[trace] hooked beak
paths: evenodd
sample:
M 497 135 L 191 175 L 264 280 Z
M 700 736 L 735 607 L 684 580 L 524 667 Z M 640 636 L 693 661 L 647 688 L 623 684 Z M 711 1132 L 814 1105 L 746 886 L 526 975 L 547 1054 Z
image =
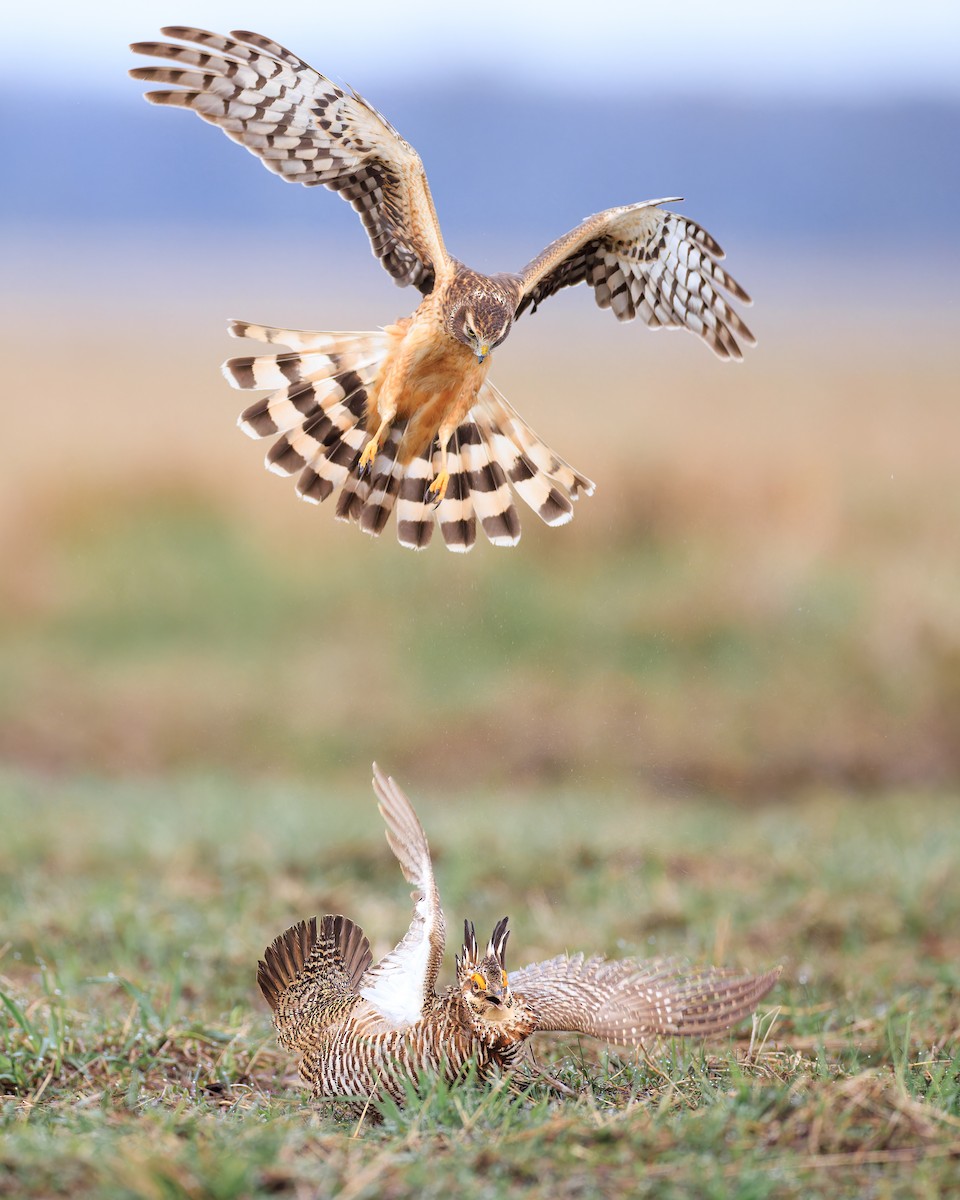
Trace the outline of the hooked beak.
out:
M 478 364 L 482 364 L 486 357 L 488 356 L 490 348 L 488 344 L 484 344 L 479 346 L 477 357 L 478 359 Z

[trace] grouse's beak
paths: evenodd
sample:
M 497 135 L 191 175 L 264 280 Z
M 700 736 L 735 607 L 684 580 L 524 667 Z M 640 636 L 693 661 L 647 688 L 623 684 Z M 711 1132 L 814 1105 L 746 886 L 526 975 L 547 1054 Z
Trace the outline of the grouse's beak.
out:
M 502 1005 L 502 992 L 496 992 L 489 989 L 486 993 L 486 998 L 489 1002 L 498 1007 Z

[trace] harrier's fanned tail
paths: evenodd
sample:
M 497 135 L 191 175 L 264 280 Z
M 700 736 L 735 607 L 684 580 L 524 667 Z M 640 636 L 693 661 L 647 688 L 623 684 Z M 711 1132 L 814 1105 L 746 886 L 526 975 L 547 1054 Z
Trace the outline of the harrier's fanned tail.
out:
M 396 507 L 398 541 L 407 548 L 422 549 L 430 542 L 436 523 L 449 550 L 466 553 L 475 544 L 478 524 L 492 545 L 513 546 L 520 540 L 520 523 L 513 491 L 550 526 L 569 522 L 579 493 L 593 494 L 594 484 L 551 451 L 488 380 L 483 385 L 477 400 L 453 435 L 447 451 L 448 486 L 438 504 L 428 490 L 440 464 L 437 440 L 414 454 L 405 446 L 406 420 L 396 419 L 385 437 L 368 472 L 358 474 L 359 457 L 370 437 L 365 424 L 392 335 L 384 332 L 311 332 L 232 322 L 230 335 L 286 345 L 290 351 L 228 360 L 222 367 L 227 380 L 238 389 L 276 389 L 244 410 L 237 423 L 253 438 L 277 438 L 266 455 L 266 467 L 278 475 L 297 475 L 296 493 L 307 502 L 320 503 L 340 488 L 336 510 L 338 519 L 356 522 L 363 531 L 378 537 Z

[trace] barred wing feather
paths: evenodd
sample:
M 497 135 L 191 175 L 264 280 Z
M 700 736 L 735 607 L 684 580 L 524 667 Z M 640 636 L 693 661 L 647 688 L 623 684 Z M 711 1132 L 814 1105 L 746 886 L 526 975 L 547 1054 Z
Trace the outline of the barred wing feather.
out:
M 702 338 L 721 359 L 742 359 L 740 343 L 754 344 L 756 339 L 722 292 L 748 305 L 749 294 L 719 264 L 724 255 L 716 240 L 694 221 L 659 207 L 677 197 L 608 209 L 589 218 L 554 242 L 522 269 L 523 295 L 517 315 L 536 306 L 563 287 L 585 282 L 593 288 L 598 306 L 611 309 L 619 321 L 641 318 L 650 328 L 687 328 Z
M 751 1013 L 779 976 L 779 969 L 755 977 L 735 970 L 708 967 L 698 970 L 685 970 L 672 960 L 610 960 L 578 954 L 533 964 L 510 974 L 510 989 L 529 1004 L 538 1018 L 538 1030 L 579 1032 L 620 1044 L 637 1044 L 652 1036 L 703 1036 L 724 1031 Z
M 134 53 L 165 60 L 172 65 L 140 67 L 129 72 L 136 79 L 165 86 L 145 94 L 150 103 L 190 109 L 259 158 L 267 168 L 288 181 L 330 188 L 348 201 L 360 215 L 376 256 L 399 285 L 414 284 L 424 295 L 432 291 L 436 275 L 448 261 L 427 180 L 419 155 L 380 113 L 355 92 L 339 87 L 284 47 L 260 34 L 239 30 L 226 37 L 195 27 L 169 26 L 161 31 L 190 45 L 151 41 L 132 44 Z

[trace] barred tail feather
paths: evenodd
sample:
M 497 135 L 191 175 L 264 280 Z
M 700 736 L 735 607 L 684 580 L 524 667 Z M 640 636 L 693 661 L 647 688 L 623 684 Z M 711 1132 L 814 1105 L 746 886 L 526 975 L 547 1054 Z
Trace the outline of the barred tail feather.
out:
M 342 354 L 307 350 L 300 352 L 249 357 L 240 357 L 227 360 L 221 367 L 231 385 L 244 389 L 296 389 L 293 385 L 300 384 L 305 388 L 308 382 L 317 383 L 322 380 L 339 377 L 346 370 Z M 351 364 L 354 370 L 363 369 L 377 363 L 381 353 L 380 348 L 373 345 L 365 358 L 360 347 L 353 347 L 355 361 Z
M 406 422 L 397 422 L 390 430 L 375 459 L 358 518 L 360 528 L 372 536 L 380 536 L 394 507 L 405 470 L 399 460 L 398 455 Z
M 253 439 L 280 435 L 266 455 L 265 466 L 276 475 L 298 475 L 296 489 L 299 496 L 309 503 L 319 503 L 349 481 L 368 436 L 363 426 L 369 392 L 388 344 L 388 336 L 381 332 L 320 332 L 282 329 L 234 321 L 229 328 L 231 335 L 294 347 L 292 352 L 230 359 L 221 368 L 231 385 L 240 389 L 273 388 L 277 389 L 244 410 L 237 423 Z
M 346 522 L 354 521 L 358 522 L 369 491 L 369 485 L 366 479 L 359 477 L 353 469 L 345 472 L 341 482 L 335 513 L 336 519 Z
M 520 538 L 520 522 L 505 473 L 498 460 L 493 456 L 491 448 L 483 438 L 478 425 L 474 423 L 461 429 L 461 457 L 467 469 L 475 513 L 479 519 L 484 532 L 493 545 L 515 546 Z
M 398 419 L 389 430 L 367 477 L 357 476 L 358 459 L 369 438 L 366 426 L 369 398 L 391 341 L 386 332 L 335 333 L 288 330 L 233 321 L 230 334 L 293 348 L 279 353 L 231 358 L 221 368 L 231 385 L 243 390 L 274 389 L 243 411 L 237 424 L 252 438 L 276 438 L 266 456 L 266 468 L 279 475 L 297 475 L 296 491 L 305 502 L 320 503 L 339 489 L 336 518 L 356 522 L 365 533 L 379 537 L 396 507 L 398 541 L 405 547 L 422 550 L 429 544 L 436 523 L 449 550 L 467 553 L 476 542 L 478 522 L 492 545 L 513 546 L 520 540 L 520 525 L 513 490 L 549 525 L 564 524 L 572 518 L 572 505 L 581 491 L 589 495 L 595 486 L 547 447 L 489 382 L 448 443 L 446 468 L 450 477 L 443 499 L 436 505 L 428 489 L 441 467 L 437 440 L 404 462 L 406 422 Z
M 472 501 L 469 474 L 461 450 L 460 429 L 470 428 L 462 425 L 455 433 L 448 448 L 447 465 L 449 480 L 445 495 L 437 507 L 437 518 L 444 541 L 451 551 L 465 553 L 472 548 L 476 540 L 476 520 Z
M 345 995 L 356 988 L 373 960 L 369 942 L 358 925 L 342 915 L 326 915 L 318 922 L 316 917 L 299 922 L 277 937 L 264 953 L 264 959 L 258 963 L 258 985 L 272 1009 L 276 1010 L 286 992 L 301 979 L 308 964 L 325 968 L 321 973 Z
M 369 943 L 361 929 L 345 916 L 329 915 L 300 922 L 283 933 L 268 948 L 258 966 L 258 983 L 265 998 L 271 1006 L 280 1044 L 303 1052 L 316 1042 L 319 1028 L 338 1019 L 339 1013 L 355 999 L 360 981 L 369 969 L 372 959 Z
M 596 490 L 593 481 L 579 473 L 568 463 L 553 452 L 524 421 L 494 385 L 488 381 L 482 392 L 483 404 L 500 431 L 508 437 L 540 472 L 549 477 L 558 488 L 562 490 L 570 501 L 575 501 L 581 491 L 589 497 Z
M 311 457 L 300 473 L 296 485 L 296 494 L 307 503 L 318 504 L 327 498 L 350 477 L 355 468 L 366 438 L 362 430 L 354 426 L 337 436 Z
M 361 340 L 379 341 L 386 346 L 387 336 L 380 331 L 342 331 L 330 332 L 286 329 L 233 320 L 228 325 L 228 336 L 240 339 L 245 338 L 272 344 L 282 344 L 296 351 L 339 351 L 343 343 Z
M 270 342 L 283 342 L 297 351 L 272 355 L 232 358 L 223 364 L 222 371 L 232 386 L 242 390 L 276 388 L 275 392 L 245 409 L 238 421 L 240 428 L 251 437 L 262 438 L 295 430 L 312 417 L 324 413 L 343 430 L 365 413 L 366 390 L 372 382 L 387 346 L 387 335 L 380 333 L 325 333 L 289 330 L 232 322 L 228 330 L 232 336 L 253 338 Z M 339 405 L 347 405 L 355 420 L 348 419 Z
M 595 490 L 593 482 L 575 470 L 548 447 L 522 419 L 493 385 L 487 382 L 481 390 L 477 405 L 471 410 L 494 463 L 498 464 L 506 478 L 520 497 L 549 525 L 563 525 L 573 518 L 572 505 L 582 490 L 588 496 Z
M 423 454 L 415 457 L 408 463 L 400 483 L 397 504 L 397 533 L 400 544 L 410 549 L 421 550 L 428 546 L 432 537 L 435 521 L 432 504 L 427 498 L 427 489 L 434 476 L 432 454 L 429 450 Z
M 312 482 L 314 474 L 328 477 L 332 488 L 343 482 L 356 463 L 367 436 L 357 424 L 361 416 L 364 393 L 354 393 L 351 398 L 357 401 L 355 405 L 345 404 L 334 414 L 322 413 L 308 421 L 303 427 L 285 434 L 273 445 L 266 455 L 265 466 L 275 474 L 290 475 L 300 472 L 297 489 L 299 494 L 304 495 L 304 484 Z

